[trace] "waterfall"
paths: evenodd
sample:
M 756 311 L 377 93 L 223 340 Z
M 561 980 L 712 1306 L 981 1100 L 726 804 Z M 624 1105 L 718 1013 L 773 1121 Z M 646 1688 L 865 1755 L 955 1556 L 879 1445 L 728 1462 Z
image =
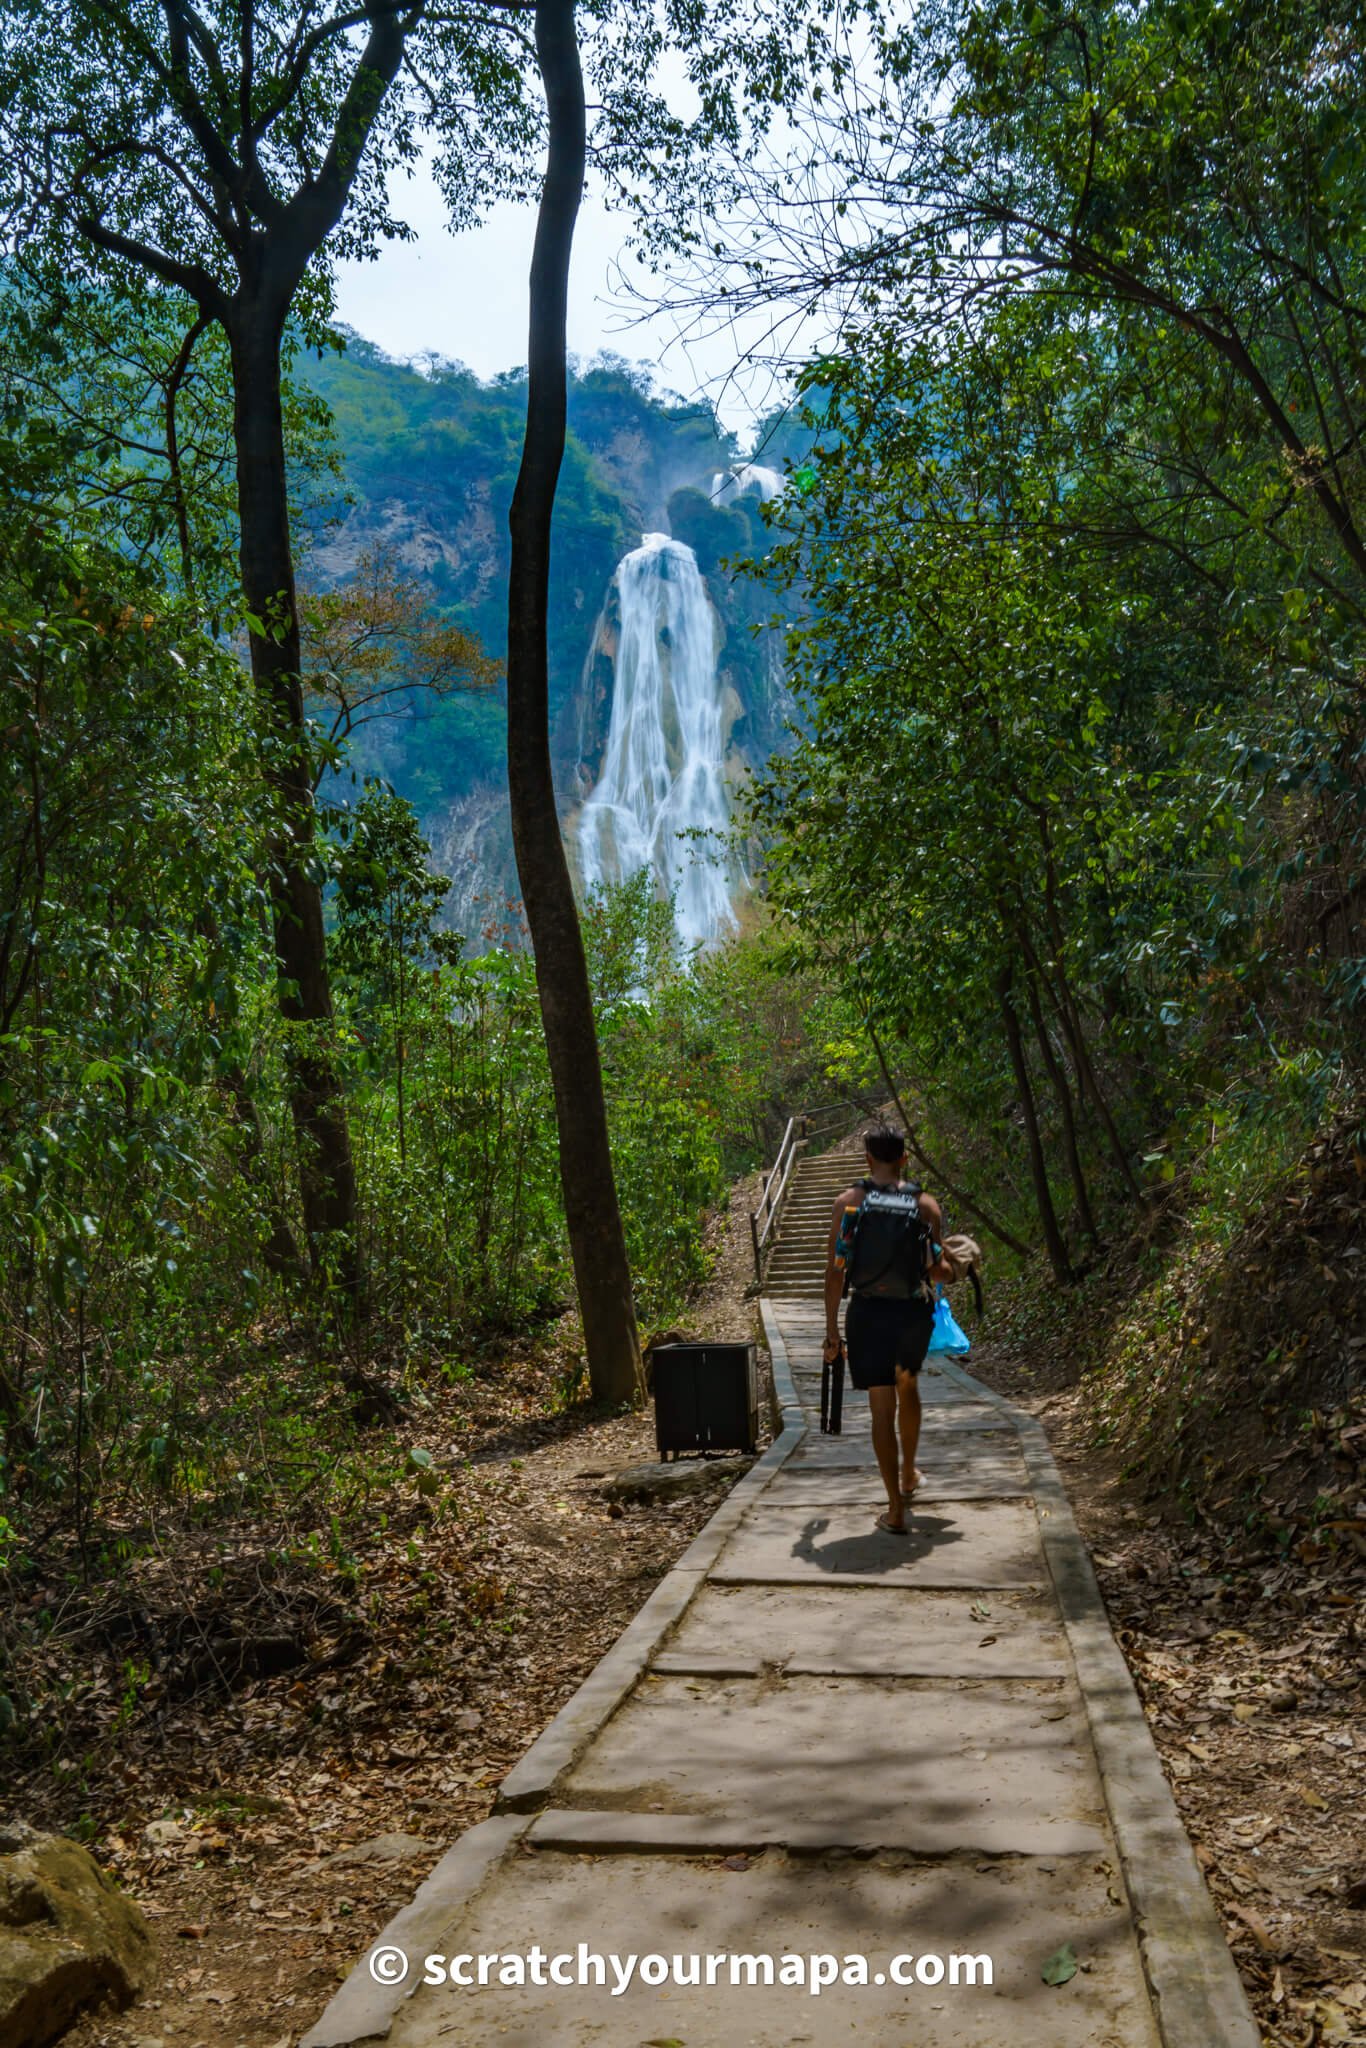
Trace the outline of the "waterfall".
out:
M 577 834 L 579 867 L 588 889 L 650 868 L 663 892 L 675 891 L 677 932 L 685 945 L 708 943 L 735 926 L 728 851 L 720 839 L 698 842 L 683 836 L 697 830 L 724 835 L 730 823 L 720 679 L 717 674 L 718 625 L 691 547 L 657 532 L 621 561 L 615 575 L 619 612 L 610 721 L 599 778 L 580 811 Z
M 711 497 L 716 503 L 754 493 L 762 500 L 780 496 L 785 489 L 786 479 L 777 471 L 765 465 L 745 462 L 728 471 L 717 472 L 712 479 Z

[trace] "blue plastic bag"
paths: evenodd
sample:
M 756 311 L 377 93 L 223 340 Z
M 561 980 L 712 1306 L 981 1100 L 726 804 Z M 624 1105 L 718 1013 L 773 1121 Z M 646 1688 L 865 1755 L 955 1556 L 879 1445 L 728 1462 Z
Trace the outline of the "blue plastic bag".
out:
M 938 1292 L 935 1306 L 933 1325 L 928 1348 L 929 1355 L 938 1352 L 962 1356 L 970 1351 L 970 1341 L 953 1316 L 946 1293 L 941 1288 Z

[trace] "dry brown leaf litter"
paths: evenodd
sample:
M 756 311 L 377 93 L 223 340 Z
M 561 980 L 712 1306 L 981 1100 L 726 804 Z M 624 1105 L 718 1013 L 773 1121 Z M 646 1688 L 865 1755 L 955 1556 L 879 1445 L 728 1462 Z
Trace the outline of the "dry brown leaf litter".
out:
M 66 2038 L 72 2047 L 286 2048 L 313 2022 L 339 1982 L 457 1834 L 488 1815 L 500 1780 L 602 1656 L 718 1503 L 718 1489 L 665 1504 L 607 1505 L 601 1475 L 655 1457 L 652 1416 L 554 1412 L 564 1348 L 489 1364 L 486 1378 L 441 1392 L 402 1434 L 402 1444 L 429 1451 L 439 1490 L 424 1498 L 414 1482 L 386 1498 L 387 1528 L 345 1534 L 365 1595 L 383 1594 L 383 1614 L 371 1617 L 352 1590 L 271 1562 L 274 1531 L 235 1526 L 230 1567 L 204 1530 L 166 1528 L 159 1553 L 138 1564 L 120 1586 L 64 1598 L 46 1680 L 78 1688 L 65 1722 L 63 1775 L 36 1759 L 8 1791 L 15 1811 L 67 1832 L 89 1821 L 94 1852 L 144 1906 L 159 1941 L 163 1978 L 153 1994 L 122 2016 L 86 2015 Z M 748 1211 L 739 1199 L 708 1228 L 713 1274 L 687 1323 L 691 1334 L 749 1338 L 758 1317 L 745 1295 Z M 120 1706 L 129 1651 L 164 1668 L 131 1711 Z M 333 1860 L 369 1843 L 384 1860 Z
M 1046 1427 L 1161 1756 L 1269 2048 L 1334 2048 L 1366 2043 L 1366 1325 L 1360 1271 L 1366 1256 L 1366 1166 L 1349 1120 L 1313 1143 L 1274 1201 L 1223 1248 L 1187 1246 L 1179 1187 L 1150 1230 L 1164 1244 L 1163 1319 L 1146 1322 L 1123 1254 L 1109 1279 L 1112 1300 L 1092 1296 L 1069 1328 L 1067 1296 L 1053 1292 L 1037 1306 L 1033 1341 L 979 1345 L 972 1369 L 1040 1416 Z M 1097 1424 L 1114 1437 L 1109 1448 L 1097 1448 Z

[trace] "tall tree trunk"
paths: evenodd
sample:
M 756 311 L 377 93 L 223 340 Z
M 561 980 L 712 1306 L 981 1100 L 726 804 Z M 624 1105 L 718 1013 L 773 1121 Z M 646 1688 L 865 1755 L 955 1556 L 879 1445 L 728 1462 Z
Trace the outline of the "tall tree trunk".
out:
M 296 1283 L 304 1277 L 305 1269 L 290 1225 L 270 1186 L 259 1114 L 242 1068 L 235 1062 L 222 1073 L 221 1084 L 242 1133 L 242 1172 L 263 1207 L 269 1233 L 262 1243 L 261 1257 L 269 1272 Z
M 201 312 L 187 331 L 167 378 L 164 394 L 164 413 L 167 465 L 171 484 L 181 562 L 181 572 L 186 594 L 193 600 L 196 596 L 196 581 L 189 521 L 189 512 L 180 457 L 177 412 L 179 392 L 190 366 L 196 345 L 210 323 L 208 314 Z
M 884 1083 L 900 1117 L 908 1151 L 944 1192 L 953 1196 L 963 1210 L 977 1221 L 980 1227 L 1023 1259 L 1029 1259 L 1030 1247 L 1012 1233 L 944 1173 L 926 1153 L 894 1083 L 882 1046 L 869 1014 L 865 1014 L 864 1021 Z
M 592 1390 L 598 1399 L 634 1400 L 641 1383 L 640 1350 L 627 1257 L 609 1148 L 602 1076 L 585 954 L 555 802 L 549 744 L 548 687 L 548 591 L 552 511 L 565 442 L 567 284 L 575 224 L 584 180 L 586 117 L 573 0 L 536 0 L 535 43 L 547 101 L 550 141 L 531 268 L 526 435 L 512 506 L 507 685 L 509 784 L 515 857 L 535 957 L 538 992 L 556 1105 L 561 1181 Z
M 1141 1199 L 1141 1188 L 1090 1058 L 1081 1011 L 1059 958 L 1055 958 L 1052 978 L 1039 967 L 1040 984 L 1047 992 L 1053 1005 L 1077 1081 L 1079 1101 L 1090 1099 L 1116 1165 L 1135 1200 Z
M 1072 1095 L 1066 1076 L 1054 1050 L 1040 1003 L 1034 975 L 1026 974 L 1027 1000 L 1041 1057 L 1057 1102 L 1062 1125 L 1064 1149 L 1082 1227 L 1093 1244 L 1098 1245 L 1100 1241 L 1081 1162 Z
M 315 818 L 300 672 L 300 642 L 290 532 L 279 362 L 281 319 L 259 306 L 239 300 L 229 331 L 233 363 L 234 415 L 243 591 L 254 622 L 250 632 L 251 665 L 257 692 L 271 724 L 266 740 L 268 774 L 282 803 L 283 823 L 271 852 L 270 885 L 280 1011 L 286 1025 L 286 1054 L 291 1107 L 299 1147 L 302 1202 L 312 1261 L 358 1303 L 360 1294 L 356 1188 L 345 1103 L 335 1060 L 333 1017 L 320 885 L 312 872 Z
M 1058 900 L 1056 865 L 1046 813 L 1039 811 L 1040 832 L 1045 858 L 1045 907 L 1054 956 L 1055 999 L 1059 1021 L 1077 1079 L 1079 1100 L 1089 1095 L 1104 1130 L 1116 1163 L 1135 1200 L 1141 1199 L 1141 1188 L 1091 1061 L 1079 1004 L 1071 987 L 1065 968 L 1066 946 Z M 1040 984 L 1049 988 L 1048 979 L 1040 972 Z M 1037 959 L 1030 962 L 1039 973 Z
M 1007 965 L 998 978 L 997 991 L 1011 1062 L 1024 1120 L 1029 1160 L 1036 1201 L 1050 1263 L 1058 1280 L 1067 1284 L 1075 1277 L 1052 1200 L 1034 1097 L 1012 994 L 1013 969 Z

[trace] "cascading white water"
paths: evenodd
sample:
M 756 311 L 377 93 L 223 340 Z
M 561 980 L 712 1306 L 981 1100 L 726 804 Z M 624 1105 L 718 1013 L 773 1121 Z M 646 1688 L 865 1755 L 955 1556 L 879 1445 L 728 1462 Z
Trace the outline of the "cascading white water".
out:
M 619 563 L 615 578 L 620 606 L 611 713 L 600 776 L 580 812 L 577 837 L 580 872 L 586 888 L 629 878 L 643 867 L 652 870 L 662 890 L 675 892 L 677 929 L 684 945 L 707 944 L 735 926 L 730 861 L 721 838 L 698 841 L 684 836 L 695 831 L 723 835 L 730 825 L 716 619 L 691 547 L 656 532 Z
M 717 472 L 713 477 L 711 495 L 714 502 L 718 503 L 754 492 L 762 501 L 782 495 L 786 481 L 781 473 L 763 464 L 743 463 L 728 471 Z

